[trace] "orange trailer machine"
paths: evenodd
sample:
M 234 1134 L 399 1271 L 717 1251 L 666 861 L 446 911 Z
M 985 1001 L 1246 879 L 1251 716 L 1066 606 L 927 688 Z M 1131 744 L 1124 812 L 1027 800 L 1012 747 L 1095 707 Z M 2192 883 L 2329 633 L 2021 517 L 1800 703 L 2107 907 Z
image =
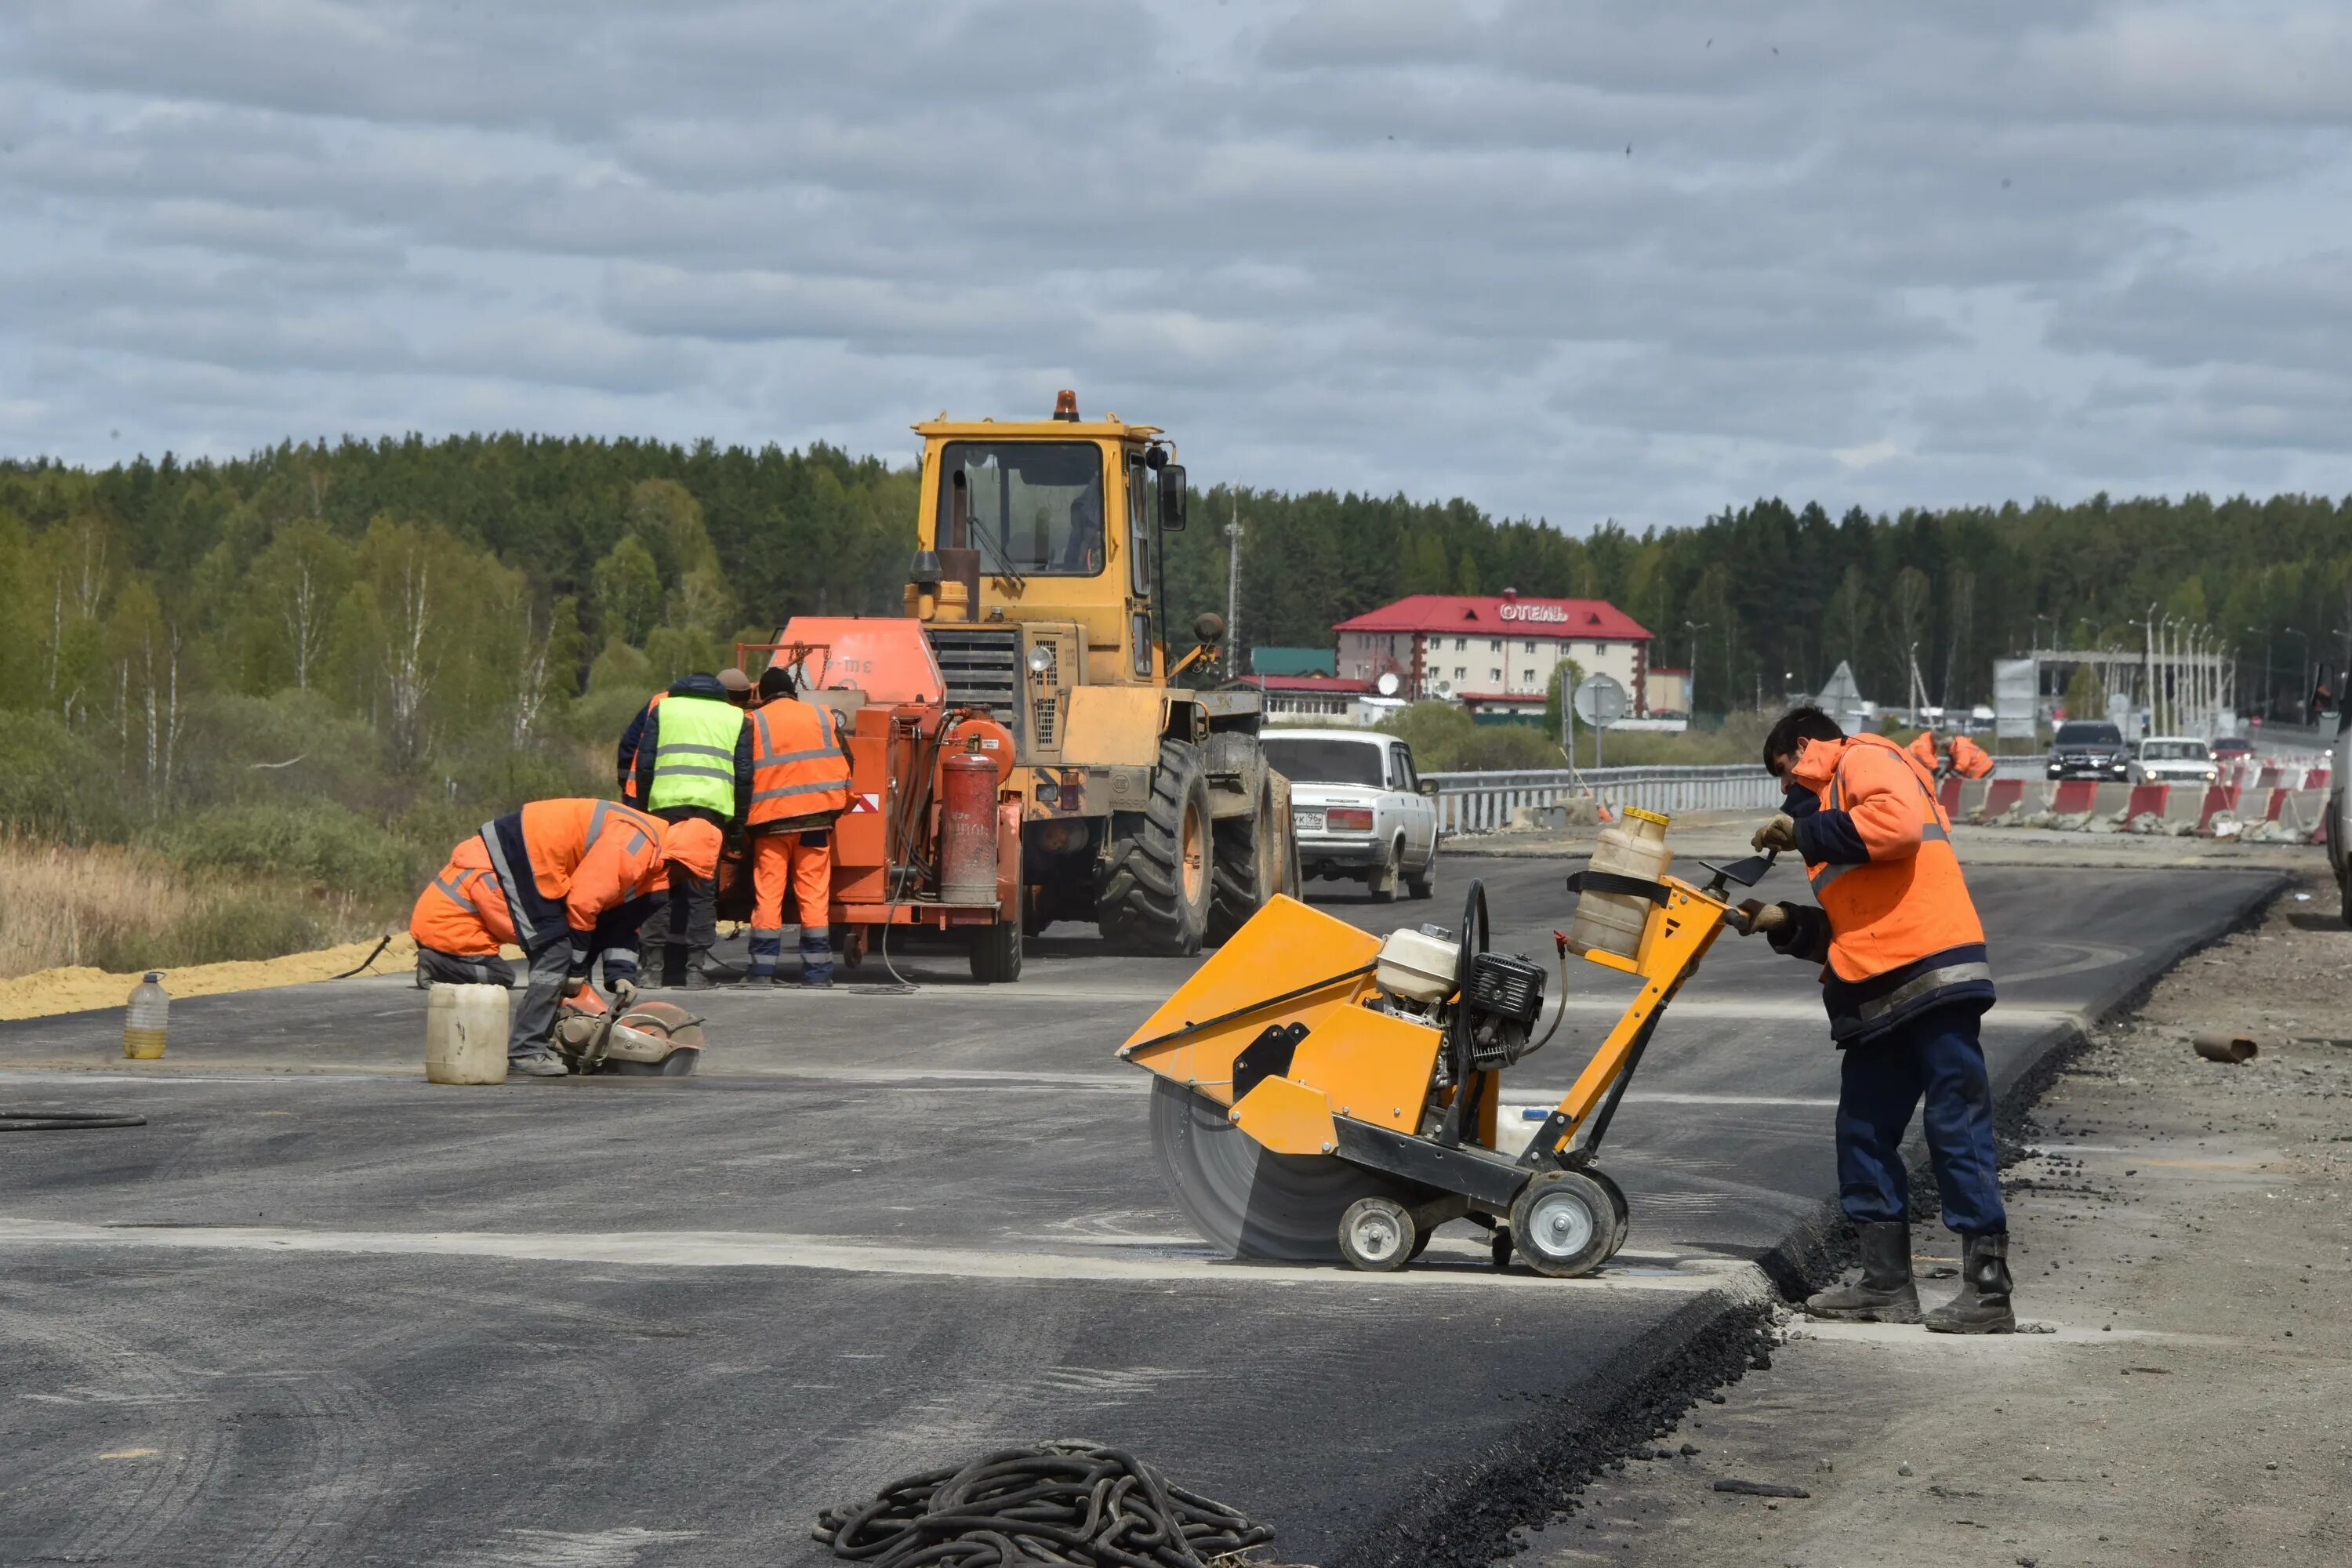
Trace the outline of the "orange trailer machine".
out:
M 917 926 L 969 936 L 972 977 L 983 983 L 1013 982 L 1022 971 L 1021 801 L 1006 788 L 1014 763 L 1014 740 L 1003 725 L 980 709 L 949 707 L 944 680 L 920 622 L 900 617 L 795 616 L 768 644 L 738 644 L 737 664 L 750 672 L 781 662 L 793 670 L 803 699 L 839 712 L 852 773 L 851 803 L 835 826 L 831 920 L 845 963 L 856 968 L 889 926 Z M 738 849 L 722 881 L 721 912 L 747 915 L 751 892 Z

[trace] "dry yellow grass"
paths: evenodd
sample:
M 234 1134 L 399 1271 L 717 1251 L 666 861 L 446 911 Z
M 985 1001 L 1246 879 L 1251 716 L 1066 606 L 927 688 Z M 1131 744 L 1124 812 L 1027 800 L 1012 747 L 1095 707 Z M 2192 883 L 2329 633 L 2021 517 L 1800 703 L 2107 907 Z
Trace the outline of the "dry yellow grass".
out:
M 296 984 L 330 977 L 360 963 L 375 942 L 372 926 L 348 900 L 311 900 L 284 929 L 311 934 L 309 944 L 293 936 L 285 944 L 308 950 L 216 963 L 181 962 L 226 951 L 269 954 L 272 927 L 254 911 L 287 912 L 287 901 L 304 898 L 243 884 L 215 889 L 194 885 L 152 857 L 112 847 L 69 848 L 0 837 L 0 1019 L 33 1017 L 121 1004 L 143 968 L 164 969 L 167 987 L 175 997 Z M 377 970 L 395 972 L 414 963 L 414 945 L 403 932 L 376 962 Z
M 114 847 L 70 848 L 0 837 L 0 980 L 58 966 L 79 965 L 142 931 L 163 932 L 187 917 L 194 908 L 194 896 L 163 866 Z

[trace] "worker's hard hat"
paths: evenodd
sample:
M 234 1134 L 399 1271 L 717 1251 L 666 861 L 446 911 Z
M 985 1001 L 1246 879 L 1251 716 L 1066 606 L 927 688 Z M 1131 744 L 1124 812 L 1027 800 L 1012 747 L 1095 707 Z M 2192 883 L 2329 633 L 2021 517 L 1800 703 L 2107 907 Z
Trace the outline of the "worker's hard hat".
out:
M 663 837 L 663 858 L 677 865 L 698 878 L 708 880 L 715 879 L 722 843 L 722 833 L 716 824 L 698 818 L 690 818 L 669 825 Z

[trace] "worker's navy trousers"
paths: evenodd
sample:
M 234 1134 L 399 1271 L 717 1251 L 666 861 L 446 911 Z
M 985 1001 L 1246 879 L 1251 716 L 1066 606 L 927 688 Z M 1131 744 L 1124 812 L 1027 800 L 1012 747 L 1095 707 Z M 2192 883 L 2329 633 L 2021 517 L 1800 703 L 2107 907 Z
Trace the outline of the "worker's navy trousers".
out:
M 2006 1231 L 2006 1218 L 1998 1184 L 1992 1100 L 1979 1038 L 1980 1009 L 1973 1004 L 1931 1008 L 1875 1038 L 1845 1048 L 1836 1125 L 1837 1157 L 1843 1210 L 1856 1224 L 1908 1219 L 1910 1193 L 1901 1144 L 1915 1110 L 1925 1104 L 1921 1121 L 1948 1228 L 1965 1237 Z

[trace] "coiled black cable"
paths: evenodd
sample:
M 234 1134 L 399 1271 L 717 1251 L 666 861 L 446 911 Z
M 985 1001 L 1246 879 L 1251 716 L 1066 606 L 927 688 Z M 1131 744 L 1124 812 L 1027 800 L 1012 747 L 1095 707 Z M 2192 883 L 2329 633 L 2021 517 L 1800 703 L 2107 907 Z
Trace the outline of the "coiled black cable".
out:
M 0 1132 L 85 1130 L 146 1126 L 147 1119 L 142 1116 L 104 1112 L 0 1108 Z
M 1125 1450 L 1077 1439 L 993 1451 L 963 1466 L 923 1471 L 891 1483 L 870 1501 L 822 1510 L 813 1536 L 845 1560 L 873 1563 L 877 1568 L 1018 1568 L 1029 1564 L 1066 1564 L 1094 1568 L 1198 1568 L 1273 1540 L 1274 1531 L 1226 1506 L 1171 1483 Z

